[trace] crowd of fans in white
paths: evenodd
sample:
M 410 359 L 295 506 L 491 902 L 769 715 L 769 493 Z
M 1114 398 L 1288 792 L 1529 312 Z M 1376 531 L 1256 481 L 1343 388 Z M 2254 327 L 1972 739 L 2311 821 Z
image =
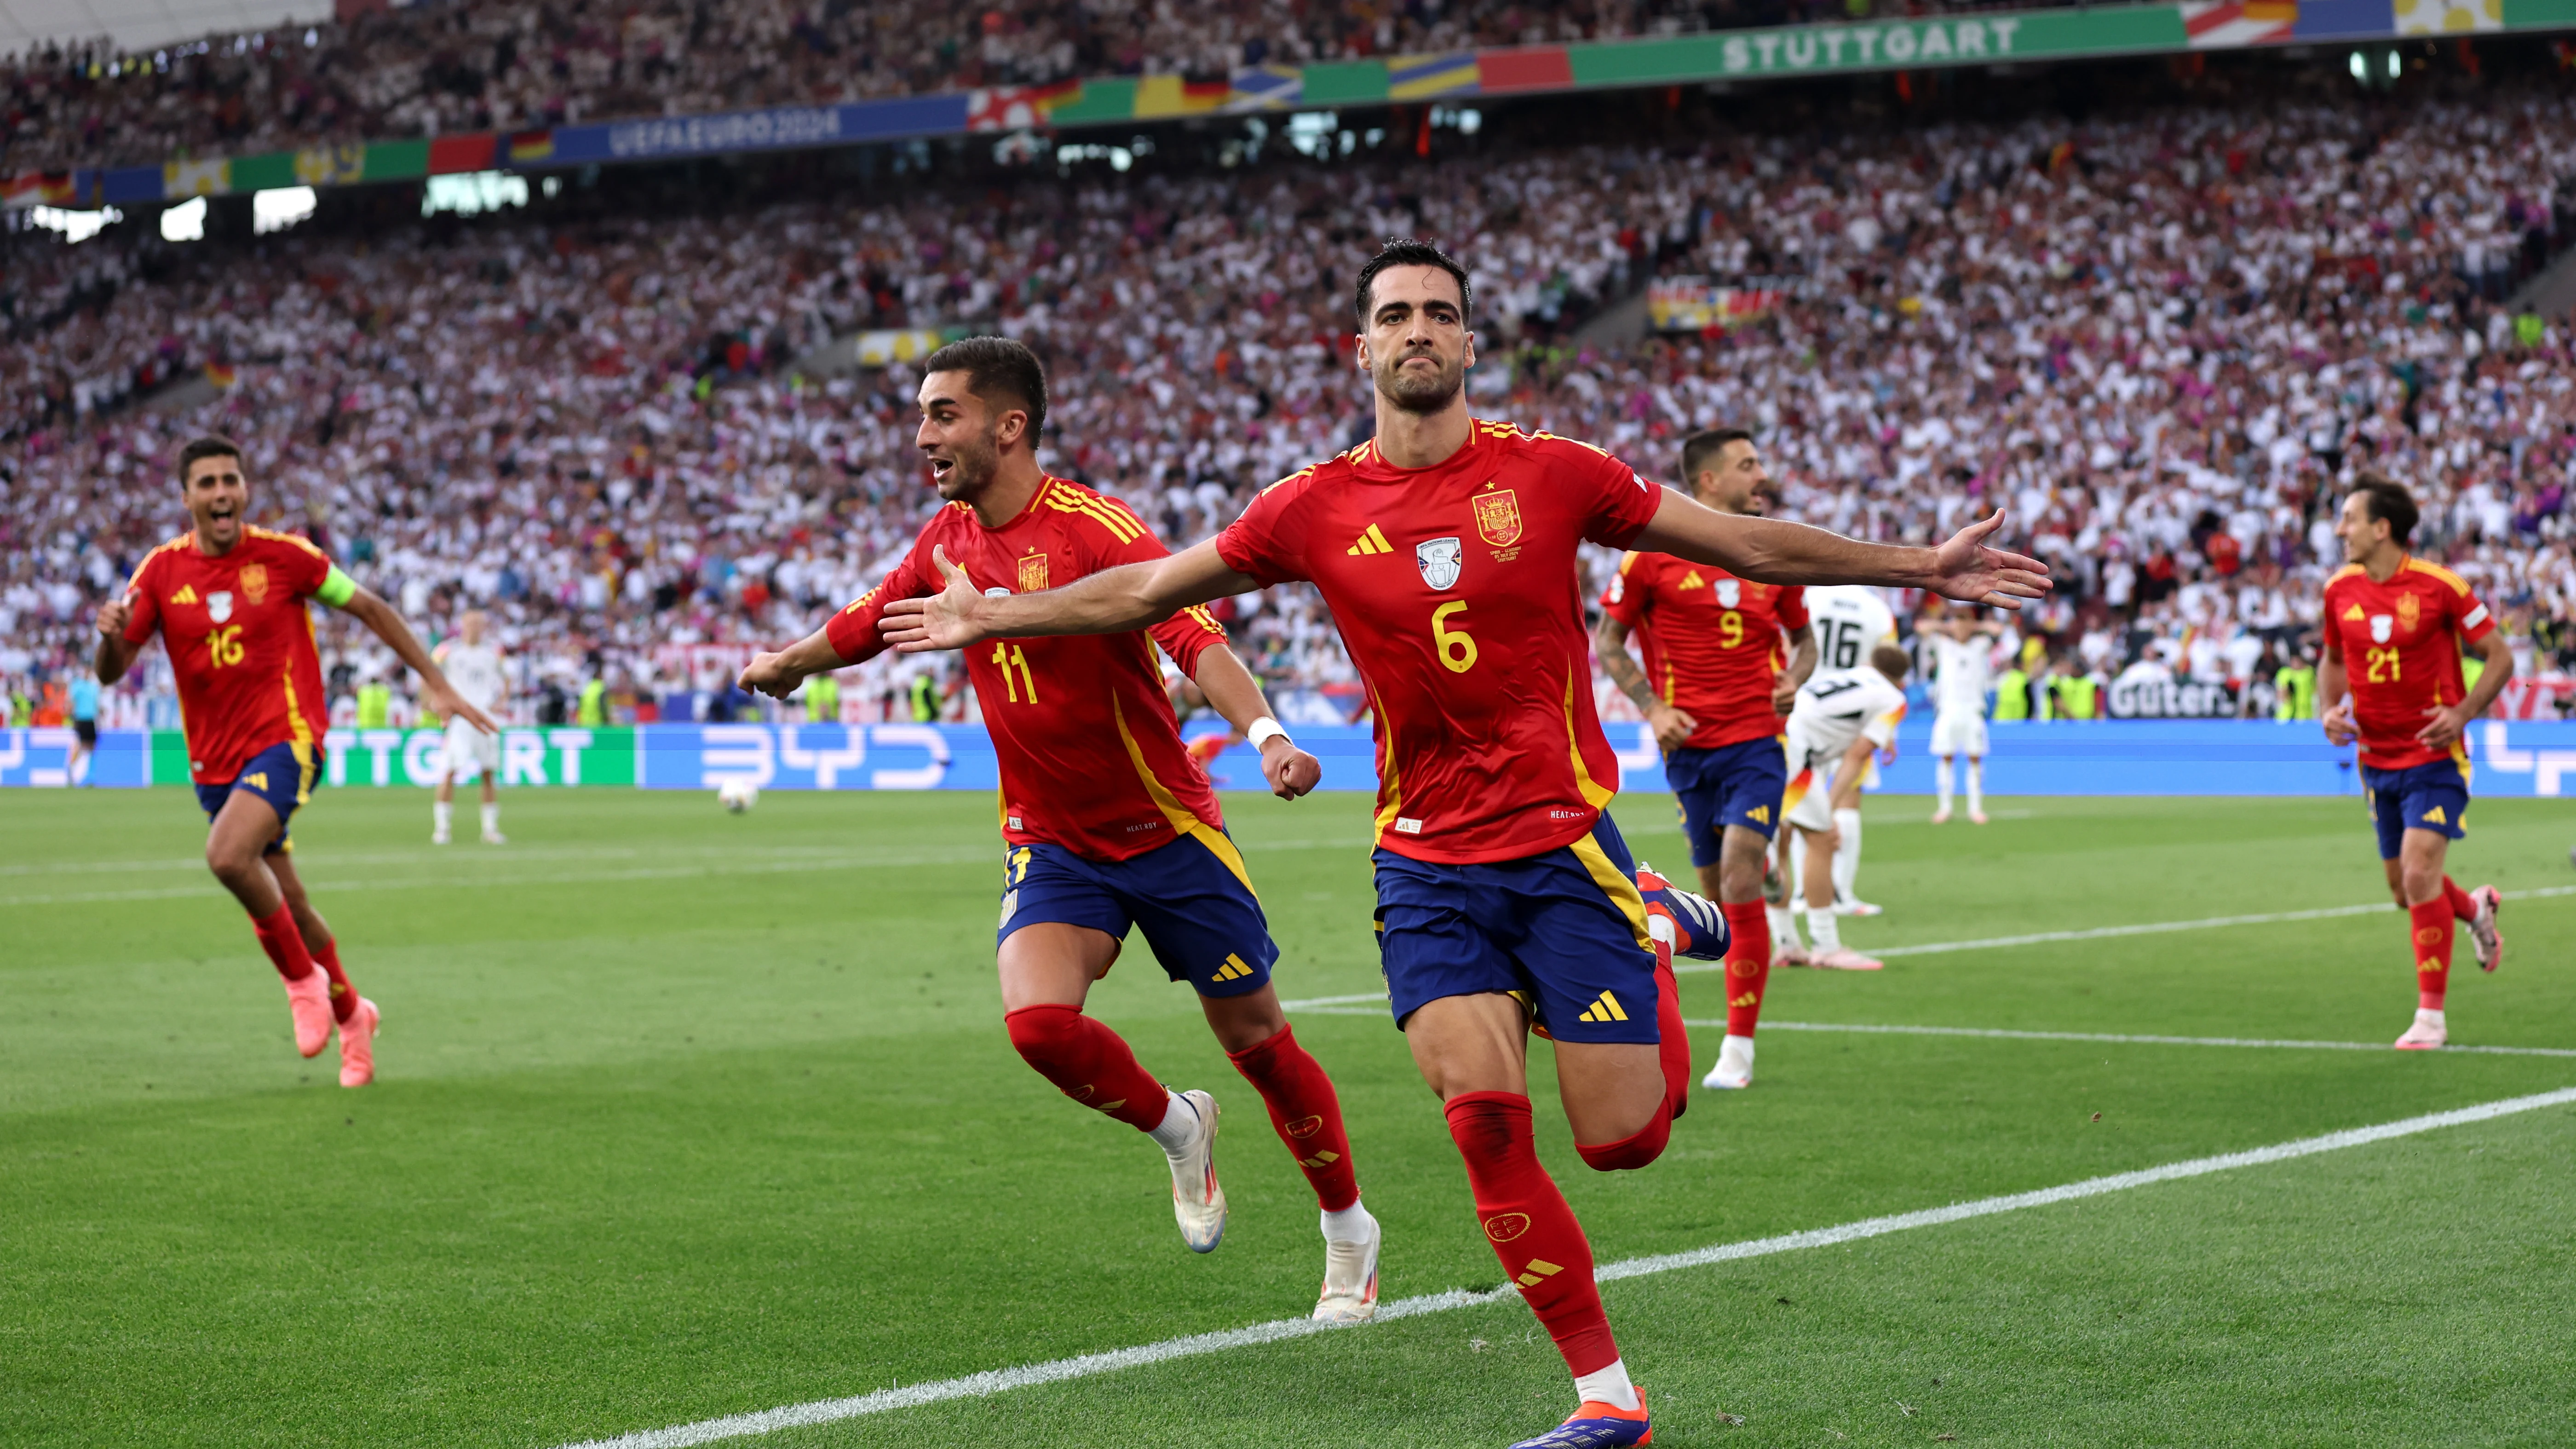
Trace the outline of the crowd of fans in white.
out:
M 130 53 L 107 43 L 43 47 L 0 64 L 0 105 L 11 114 L 0 140 L 0 175 L 80 166 L 155 163 L 189 154 L 238 155 L 325 144 L 776 106 L 835 103 L 937 91 L 1040 85 L 1093 76 L 1175 73 L 1221 80 L 1240 68 L 1698 31 L 1724 27 L 1968 7 L 1981 0 L 1410 0 L 1006 0 L 964 6 L 917 0 L 811 4 L 804 0 L 637 0 L 608 7 L 588 0 L 427 0 L 405 8 L 364 10 L 343 21 L 209 37 L 189 44 Z
M 1275 157 L 1217 176 L 1153 174 L 916 194 L 900 202 L 549 228 L 503 221 L 352 246 L 286 238 L 200 267 L 110 232 L 41 262 L 130 273 L 108 307 L 20 333 L 0 351 L 0 675 L 81 668 L 93 607 L 145 550 L 182 526 L 168 462 L 186 436 L 217 429 L 243 439 L 262 507 L 326 544 L 359 579 L 436 628 L 470 605 L 491 609 L 530 689 L 606 677 L 621 705 L 675 714 L 755 643 L 793 638 L 870 585 L 935 503 L 915 456 L 905 367 L 811 377 L 794 360 L 853 328 L 955 324 L 1019 335 L 1050 361 L 1049 466 L 1126 499 L 1175 546 L 1212 534 L 1261 486 L 1366 435 L 1366 384 L 1349 367 L 1350 275 L 1383 234 L 1437 237 L 1473 267 L 1482 358 L 1469 379 L 1478 413 L 1593 441 L 1669 480 L 1684 435 L 1711 424 L 1752 426 L 1787 484 L 1788 514 L 1870 538 L 1925 541 L 1996 505 L 2063 583 L 2006 644 L 2033 665 L 2243 680 L 2290 656 L 2338 554 L 2326 522 L 2340 481 L 2373 467 L 2411 484 L 2426 506 L 2416 546 L 2471 578 L 2539 669 L 2576 647 L 2568 494 L 2576 469 L 2576 337 L 2497 307 L 2513 272 L 2569 224 L 2555 191 L 2576 169 L 2576 106 L 2532 92 L 2384 109 L 2289 103 L 1876 135 L 1831 145 L 1737 137 L 1687 154 L 1592 148 L 1437 163 Z M 1790 278 L 1771 313 L 1726 333 L 1585 345 L 1553 324 L 1631 290 L 1649 268 L 1731 281 Z M 1276 589 L 1238 602 L 1238 646 L 1282 689 L 1328 698 L 1352 679 L 1328 617 L 1310 593 Z M 230 392 L 188 414 L 102 406 L 102 377 L 140 361 L 232 368 Z M 910 661 L 876 663 L 844 685 L 845 711 L 897 711 Z M 342 684 L 388 666 L 332 634 Z

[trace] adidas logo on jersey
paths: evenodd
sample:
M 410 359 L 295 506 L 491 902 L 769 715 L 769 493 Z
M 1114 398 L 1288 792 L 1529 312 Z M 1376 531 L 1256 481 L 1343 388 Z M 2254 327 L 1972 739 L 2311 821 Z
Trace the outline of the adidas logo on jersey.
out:
M 1577 1019 L 1583 1022 L 1594 1023 L 1624 1022 L 1630 1019 L 1611 992 L 1605 990 Z
M 1254 969 L 1242 960 L 1239 955 L 1230 953 L 1223 964 L 1214 974 L 1212 980 L 1219 982 L 1233 981 L 1254 975 Z
M 170 606 L 191 605 L 197 604 L 200 600 L 192 585 L 183 585 L 177 592 L 170 596 L 168 602 Z
M 1356 543 L 1346 551 L 1348 555 L 1363 556 L 1391 553 L 1393 549 L 1376 524 L 1372 523 L 1360 534 Z
M 1706 582 L 1695 570 L 1688 571 L 1677 588 L 1685 590 L 1704 586 Z
M 2360 604 L 2356 603 L 2348 607 L 2342 618 L 2348 621 L 2359 621 L 2365 617 L 2365 612 Z

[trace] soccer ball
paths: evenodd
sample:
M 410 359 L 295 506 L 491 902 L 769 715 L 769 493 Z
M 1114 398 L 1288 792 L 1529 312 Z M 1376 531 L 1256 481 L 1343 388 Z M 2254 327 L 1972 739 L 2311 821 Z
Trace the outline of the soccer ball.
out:
M 738 778 L 723 780 L 717 788 L 718 799 L 729 813 L 739 814 L 747 812 L 758 802 L 758 787 L 749 781 Z

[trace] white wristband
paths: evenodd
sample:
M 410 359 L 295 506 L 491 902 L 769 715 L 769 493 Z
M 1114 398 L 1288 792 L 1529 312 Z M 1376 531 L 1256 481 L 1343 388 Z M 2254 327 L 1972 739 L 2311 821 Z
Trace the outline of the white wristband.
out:
M 1246 740 L 1257 752 L 1272 738 L 1289 739 L 1288 734 L 1273 717 L 1265 715 L 1252 723 L 1246 732 Z

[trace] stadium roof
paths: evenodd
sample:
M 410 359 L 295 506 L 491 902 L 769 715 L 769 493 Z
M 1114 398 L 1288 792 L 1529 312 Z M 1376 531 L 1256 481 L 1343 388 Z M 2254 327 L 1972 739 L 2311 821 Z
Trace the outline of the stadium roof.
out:
M 47 41 L 76 42 L 108 37 L 120 48 L 129 51 L 218 34 L 256 31 L 284 22 L 319 22 L 333 18 L 333 0 L 0 0 L 0 52 L 16 52 Z

